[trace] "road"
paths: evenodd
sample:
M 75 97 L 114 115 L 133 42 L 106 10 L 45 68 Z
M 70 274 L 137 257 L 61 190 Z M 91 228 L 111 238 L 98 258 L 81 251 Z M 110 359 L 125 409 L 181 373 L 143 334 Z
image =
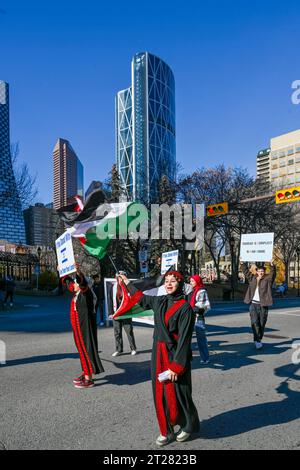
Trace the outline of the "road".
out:
M 68 308 L 69 298 L 58 298 L 17 297 L 17 302 L 12 311 L 0 312 L 0 340 L 5 342 L 7 350 L 7 363 L 0 367 L 1 420 L 0 435 L 0 448 L 13 449 L 133 449 L 156 450 L 155 440 L 158 430 L 153 404 L 149 369 L 152 337 L 152 327 L 136 326 L 135 332 L 139 353 L 133 358 L 128 352 L 117 358 L 111 358 L 114 347 L 112 328 L 99 328 L 99 341 L 105 373 L 98 377 L 94 389 L 78 390 L 73 387 L 72 380 L 80 371 L 78 355 L 74 347 L 70 326 Z M 270 313 L 264 349 L 258 352 L 254 349 L 250 333 L 248 308 L 241 303 L 216 303 L 207 319 L 211 364 L 204 367 L 200 363 L 194 337 L 193 342 L 194 356 L 193 365 L 193 395 L 201 420 L 201 432 L 192 440 L 182 444 L 171 443 L 167 450 L 222 449 L 300 449 L 300 365 L 292 364 L 292 342 L 300 338 L 300 299 L 278 300 Z

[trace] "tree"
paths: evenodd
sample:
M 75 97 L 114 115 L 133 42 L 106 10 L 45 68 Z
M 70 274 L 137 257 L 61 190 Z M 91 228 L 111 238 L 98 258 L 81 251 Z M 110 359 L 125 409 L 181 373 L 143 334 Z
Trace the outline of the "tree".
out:
M 19 143 L 11 144 L 11 155 L 14 174 L 16 183 L 16 187 L 21 203 L 23 209 L 24 209 L 33 203 L 38 193 L 38 190 L 36 182 L 37 180 L 37 175 L 31 176 L 29 168 L 26 162 L 19 163 Z

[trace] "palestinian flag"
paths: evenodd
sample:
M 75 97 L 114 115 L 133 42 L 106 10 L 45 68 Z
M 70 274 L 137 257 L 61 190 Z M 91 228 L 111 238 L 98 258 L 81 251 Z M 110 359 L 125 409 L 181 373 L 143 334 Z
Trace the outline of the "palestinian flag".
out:
M 59 210 L 61 218 L 66 225 L 70 227 L 69 231 L 73 237 L 78 238 L 81 243 L 90 255 L 102 259 L 106 254 L 109 244 L 112 239 L 127 239 L 129 224 L 139 218 L 134 228 L 139 224 L 147 220 L 144 214 L 140 214 L 138 210 L 138 205 L 132 202 L 116 203 L 106 203 L 103 191 L 97 190 L 92 193 L 87 200 L 81 211 L 73 212 L 73 206 L 68 206 Z M 130 208 L 134 209 L 130 213 Z
M 123 294 L 121 303 L 118 309 L 113 316 L 113 319 L 120 320 L 128 318 L 135 318 L 142 317 L 153 316 L 153 310 L 146 310 L 138 304 L 139 299 L 141 298 L 143 294 L 156 296 L 167 295 L 164 286 L 164 275 L 159 275 L 161 276 L 131 281 L 131 284 L 139 290 L 136 293 L 132 295 L 128 292 L 126 285 L 123 283 L 121 284 L 122 294 Z M 171 266 L 168 271 L 172 271 L 175 267 Z

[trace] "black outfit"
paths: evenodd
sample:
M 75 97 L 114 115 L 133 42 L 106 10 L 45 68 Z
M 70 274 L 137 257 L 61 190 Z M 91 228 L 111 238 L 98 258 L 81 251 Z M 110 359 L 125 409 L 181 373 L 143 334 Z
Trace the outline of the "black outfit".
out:
M 96 296 L 97 300 L 95 307 L 95 315 L 97 320 L 97 314 L 99 308 L 100 316 L 100 323 L 104 323 L 104 311 L 103 304 L 105 296 L 104 295 L 104 281 L 101 280 L 100 282 L 94 283 L 92 287 L 93 291 Z
M 194 326 L 194 313 L 189 304 L 184 300 L 181 286 L 174 295 L 156 296 L 143 295 L 138 303 L 144 308 L 151 308 L 154 312 L 154 331 L 151 364 L 151 374 L 155 407 L 161 434 L 166 437 L 175 425 L 180 425 L 181 429 L 188 433 L 198 432 L 199 428 L 199 419 L 197 411 L 192 399 L 191 366 L 192 355 L 191 348 L 191 342 Z M 168 369 L 178 374 L 177 382 L 166 381 L 162 383 L 158 381 L 158 374 Z M 130 293 L 134 293 L 136 289 L 129 283 L 127 287 Z
M 264 307 L 257 303 L 251 303 L 250 308 L 250 313 L 251 323 L 254 339 L 255 342 L 259 342 L 263 339 L 265 328 L 267 322 L 268 316 L 268 307 Z
M 95 323 L 94 306 L 94 295 L 88 286 L 86 280 L 83 275 L 76 275 L 76 280 L 80 287 L 80 292 L 74 295 L 71 304 L 70 316 L 74 339 L 78 352 L 79 352 L 82 369 L 86 375 L 98 374 L 104 371 L 98 352 L 97 327 Z M 69 290 L 73 291 L 74 280 L 68 276 L 65 280 Z
M 4 303 L 6 303 L 8 299 L 10 299 L 10 303 L 13 303 L 13 298 L 15 287 L 15 282 L 12 280 L 6 280 L 5 289 L 6 287 L 6 293 Z

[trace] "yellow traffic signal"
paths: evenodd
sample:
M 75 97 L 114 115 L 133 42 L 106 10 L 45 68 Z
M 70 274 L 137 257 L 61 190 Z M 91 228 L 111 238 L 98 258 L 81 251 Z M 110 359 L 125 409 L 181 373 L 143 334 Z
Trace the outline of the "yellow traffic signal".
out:
M 214 216 L 223 215 L 227 214 L 229 210 L 227 201 L 223 203 L 221 203 L 210 205 L 208 205 L 206 209 L 206 215 L 209 217 Z
M 276 194 L 276 204 L 280 204 L 284 203 L 297 201 L 300 200 L 300 187 L 293 187 L 295 188 L 290 188 L 277 191 Z

